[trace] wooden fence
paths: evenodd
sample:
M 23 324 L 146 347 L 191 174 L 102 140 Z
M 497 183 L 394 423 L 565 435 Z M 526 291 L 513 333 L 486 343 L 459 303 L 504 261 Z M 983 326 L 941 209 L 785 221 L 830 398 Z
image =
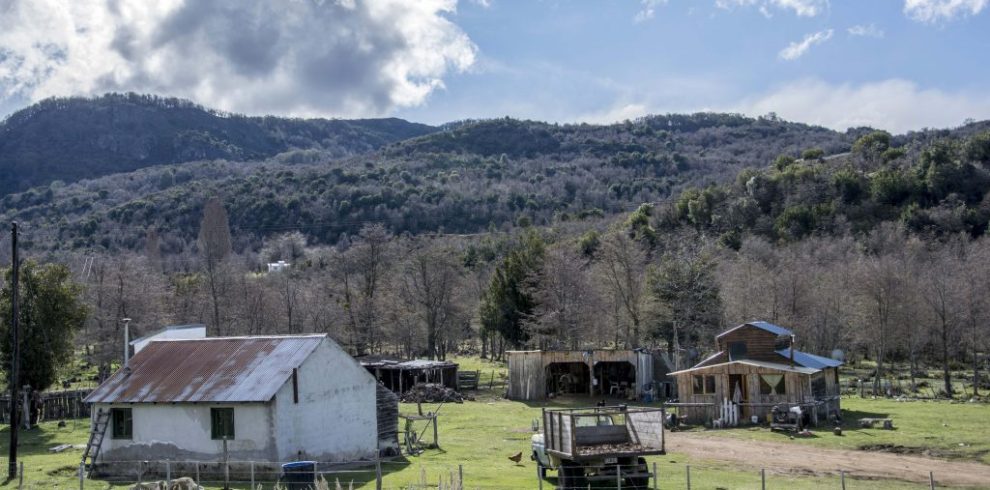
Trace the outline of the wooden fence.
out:
M 40 420 L 55 420 L 71 418 L 90 417 L 90 407 L 82 401 L 92 390 L 71 390 L 47 392 L 40 394 Z M 0 423 L 9 423 L 10 399 L 6 397 L 0 397 Z M 22 412 L 23 399 L 17 405 Z

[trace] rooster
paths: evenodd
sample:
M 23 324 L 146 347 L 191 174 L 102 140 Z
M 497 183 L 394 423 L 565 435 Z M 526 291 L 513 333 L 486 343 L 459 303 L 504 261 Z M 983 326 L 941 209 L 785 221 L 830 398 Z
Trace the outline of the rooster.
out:
M 522 456 L 522 452 L 520 452 L 516 454 L 508 457 L 508 459 L 512 461 L 517 464 L 521 462 Z

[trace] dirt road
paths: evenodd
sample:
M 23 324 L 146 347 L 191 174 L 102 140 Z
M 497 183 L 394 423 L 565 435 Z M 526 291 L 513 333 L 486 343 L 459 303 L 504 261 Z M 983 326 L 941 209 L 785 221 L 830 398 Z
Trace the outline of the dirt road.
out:
M 842 469 L 857 477 L 895 479 L 923 483 L 928 483 L 929 471 L 934 471 L 937 482 L 941 485 L 983 487 L 990 486 L 990 466 L 978 463 L 949 461 L 917 456 L 855 450 L 824 449 L 801 444 L 753 441 L 714 436 L 703 433 L 679 432 L 667 434 L 666 447 L 668 452 L 684 453 L 693 458 L 730 463 L 754 468 L 765 467 L 768 472 L 810 474 L 836 474 Z

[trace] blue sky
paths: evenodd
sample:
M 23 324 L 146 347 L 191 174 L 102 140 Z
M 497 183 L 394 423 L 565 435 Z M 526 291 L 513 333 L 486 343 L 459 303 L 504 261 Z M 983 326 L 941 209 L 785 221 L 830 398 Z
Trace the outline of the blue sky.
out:
M 990 0 L 460 0 L 284 0 L 216 0 L 211 2 L 120 0 L 0 0 L 0 115 L 49 96 L 91 95 L 109 91 L 149 92 L 188 98 L 212 107 L 243 113 L 333 117 L 396 116 L 432 124 L 461 119 L 507 116 L 563 122 L 609 122 L 654 113 L 712 110 L 759 115 L 774 111 L 784 118 L 837 128 L 868 125 L 896 131 L 960 125 L 965 119 L 990 119 Z

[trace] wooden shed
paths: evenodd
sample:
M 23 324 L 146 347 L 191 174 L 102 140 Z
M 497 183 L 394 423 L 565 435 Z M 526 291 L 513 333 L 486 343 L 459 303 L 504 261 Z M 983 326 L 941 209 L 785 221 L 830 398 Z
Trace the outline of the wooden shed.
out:
M 545 351 L 507 351 L 509 377 L 507 397 L 516 400 L 542 400 L 550 396 L 573 394 L 593 396 L 638 397 L 647 391 L 652 391 L 654 359 L 650 353 L 640 350 L 619 350 Z
M 403 361 L 372 356 L 365 356 L 358 359 L 362 366 L 369 372 L 384 386 L 395 393 L 401 395 L 418 383 L 431 383 L 440 384 L 452 389 L 457 389 L 457 380 L 458 364 L 450 361 L 428 360 L 411 360 Z
M 716 353 L 691 368 L 671 373 L 677 380 L 678 401 L 668 405 L 677 407 L 680 415 L 695 423 L 709 422 L 719 417 L 719 408 L 728 401 L 738 408 L 741 420 L 749 420 L 753 415 L 764 421 L 774 406 L 782 405 L 787 407 L 800 406 L 811 414 L 812 423 L 840 413 L 840 402 L 838 375 L 839 361 L 799 351 L 793 348 L 796 336 L 788 329 L 762 321 L 754 321 L 737 326 L 716 336 Z

